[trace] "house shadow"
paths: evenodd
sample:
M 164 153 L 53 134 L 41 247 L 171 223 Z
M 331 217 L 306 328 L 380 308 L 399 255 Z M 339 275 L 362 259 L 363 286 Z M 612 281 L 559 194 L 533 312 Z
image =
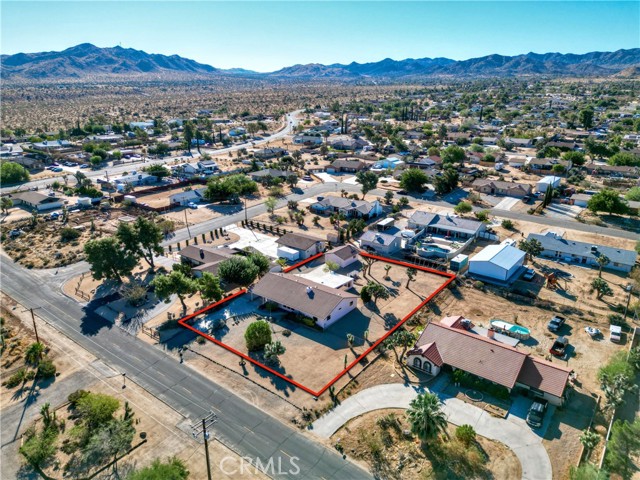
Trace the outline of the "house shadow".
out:
M 371 319 L 363 314 L 358 310 L 354 310 L 323 331 L 317 330 L 283 318 L 278 319 L 274 319 L 274 323 L 316 343 L 336 351 L 343 350 L 349 347 L 347 341 L 347 333 L 354 336 L 353 348 L 364 346 L 368 346 L 365 340 L 365 331 L 369 330 Z
M 558 439 L 562 437 L 561 424 L 570 426 L 575 429 L 582 431 L 588 427 L 592 415 L 596 406 L 596 399 L 582 392 L 573 390 L 570 398 L 563 408 L 556 409 L 552 417 L 548 420 L 549 424 L 544 436 L 546 440 Z
M 171 337 L 163 343 L 168 350 L 178 350 L 190 344 L 199 337 L 197 336 L 199 335 L 189 329 L 183 328 L 181 332 Z
M 533 347 L 539 344 L 539 341 L 533 337 L 529 337 L 529 338 L 525 340 L 521 340 L 520 343 L 524 345 L 529 347 Z
M 95 312 L 96 309 L 120 297 L 119 294 L 114 296 L 114 298 L 110 300 L 103 298 L 96 299 L 91 301 L 82 308 L 84 314 L 81 320 L 81 324 L 80 326 L 82 334 L 88 336 L 94 336 L 101 330 L 104 328 L 112 328 L 113 323 L 105 319 L 96 313 Z
M 221 215 L 232 215 L 243 211 L 244 207 L 242 204 L 235 204 L 227 203 L 225 204 L 207 204 L 203 207 L 214 212 Z

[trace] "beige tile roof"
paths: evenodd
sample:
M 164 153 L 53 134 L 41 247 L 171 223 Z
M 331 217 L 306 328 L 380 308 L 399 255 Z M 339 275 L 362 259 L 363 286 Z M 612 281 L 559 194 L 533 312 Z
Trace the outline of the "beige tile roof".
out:
M 280 273 L 268 273 L 256 284 L 251 288 L 251 293 L 262 297 L 321 320 L 327 318 L 343 299 L 352 299 L 356 303 L 358 296 L 345 291 L 332 288 L 323 285 L 302 277 Z
M 358 253 L 358 251 L 353 245 L 348 244 L 343 246 L 337 247 L 325 253 L 334 255 L 343 260 L 349 259 Z
M 320 238 L 315 237 L 299 233 L 288 232 L 284 235 L 275 241 L 277 244 L 285 246 L 299 250 L 306 250 L 310 248 L 318 242 L 324 241 Z
M 231 257 L 237 252 L 231 249 L 225 248 L 216 248 L 204 245 L 201 246 L 191 245 L 180 250 L 179 254 L 181 257 L 196 261 L 201 264 L 205 264 L 213 262 L 217 262 Z

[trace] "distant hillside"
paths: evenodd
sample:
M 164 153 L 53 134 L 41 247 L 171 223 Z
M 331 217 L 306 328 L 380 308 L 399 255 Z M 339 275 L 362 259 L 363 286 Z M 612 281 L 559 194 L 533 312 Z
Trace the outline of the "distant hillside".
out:
M 209 74 L 217 72 L 215 68 L 176 55 L 168 56 L 157 54 L 151 54 L 141 51 L 117 46 L 112 48 L 100 48 L 88 43 L 75 46 L 60 52 L 47 52 L 26 54 L 22 53 L 9 56 L 4 54 L 1 59 L 2 74 L 5 79 L 18 78 L 42 80 L 47 79 L 79 79 L 87 77 L 136 76 L 147 76 L 151 74 L 173 73 L 188 74 Z
M 357 63 L 324 65 L 319 64 L 297 65 L 268 74 L 272 76 L 291 77 L 333 77 L 347 78 L 370 77 L 389 78 L 441 76 L 504 76 L 527 75 L 576 75 L 587 76 L 598 75 L 605 76 L 612 75 L 635 66 L 640 66 L 640 48 L 613 52 L 593 52 L 581 55 L 552 53 L 542 54 L 531 53 L 515 56 L 492 55 L 461 61 L 456 61 L 444 58 L 435 58 L 409 59 L 398 61 L 387 59 L 378 62 L 362 64 Z
M 271 73 L 259 73 L 241 68 L 223 70 L 175 55 L 148 54 L 142 51 L 122 47 L 100 48 L 90 44 L 82 44 L 60 52 L 24 53 L 1 56 L 1 63 L 3 80 L 27 80 L 46 81 L 101 78 L 127 79 L 146 78 L 192 78 L 224 75 L 228 78 L 241 77 L 291 79 L 334 79 L 338 81 L 356 81 L 362 79 L 406 79 L 424 77 L 473 77 L 535 75 L 594 76 L 637 76 L 640 65 L 640 49 L 619 50 L 615 52 L 593 52 L 581 55 L 553 53 L 540 54 L 532 53 L 514 56 L 491 55 L 462 61 L 457 61 L 445 58 L 429 58 L 394 60 L 388 58 L 378 62 L 322 65 L 317 63 L 290 66 Z

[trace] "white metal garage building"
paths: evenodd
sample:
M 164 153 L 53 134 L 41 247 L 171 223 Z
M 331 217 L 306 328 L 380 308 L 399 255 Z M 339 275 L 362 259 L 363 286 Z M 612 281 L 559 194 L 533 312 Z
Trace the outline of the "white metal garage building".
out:
M 469 274 L 484 280 L 501 284 L 507 284 L 516 279 L 524 263 L 525 257 L 525 252 L 517 248 L 512 240 L 507 240 L 498 245 L 489 245 L 469 260 Z

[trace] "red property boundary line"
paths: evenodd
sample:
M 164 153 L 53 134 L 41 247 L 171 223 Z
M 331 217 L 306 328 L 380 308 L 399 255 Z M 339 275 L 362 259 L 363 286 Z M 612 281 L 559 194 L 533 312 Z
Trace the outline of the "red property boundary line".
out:
M 446 277 L 446 281 L 415 307 L 390 330 L 373 344 L 318 391 L 313 390 L 265 365 L 244 353 L 237 350 L 188 324 L 190 320 L 206 312 L 247 293 L 246 289 L 241 290 L 217 302 L 182 318 L 178 321 L 179 325 L 199 335 L 217 345 L 238 356 L 254 365 L 259 367 L 315 397 L 319 397 L 350 370 L 361 361 L 372 351 L 383 342 L 451 283 L 455 279 L 455 275 L 433 269 L 367 253 L 359 252 L 360 256 L 373 259 Z M 287 273 L 323 256 L 325 253 L 319 253 L 283 270 L 283 272 Z

